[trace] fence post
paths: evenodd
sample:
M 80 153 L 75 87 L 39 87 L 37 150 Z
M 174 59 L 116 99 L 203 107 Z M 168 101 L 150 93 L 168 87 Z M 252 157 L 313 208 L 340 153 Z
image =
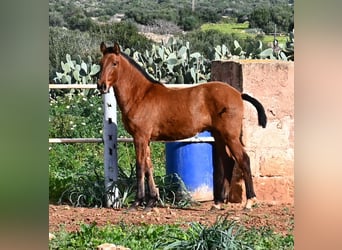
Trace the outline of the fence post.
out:
M 106 194 L 106 207 L 119 207 L 119 191 L 114 182 L 116 182 L 118 177 L 117 156 L 117 123 L 116 102 L 113 90 L 113 88 L 110 88 L 108 93 L 103 94 L 103 107 L 104 111 L 103 126 L 104 153 L 104 171 Z

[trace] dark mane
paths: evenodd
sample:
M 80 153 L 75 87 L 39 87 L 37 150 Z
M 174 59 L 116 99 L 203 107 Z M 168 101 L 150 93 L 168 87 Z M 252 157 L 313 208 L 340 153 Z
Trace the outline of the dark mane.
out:
M 155 84 L 161 84 L 161 82 L 156 80 L 149 75 L 145 70 L 145 69 L 141 67 L 138 63 L 129 56 L 126 54 L 122 52 L 119 53 L 124 57 L 124 58 L 128 60 L 130 64 L 131 64 L 150 81 Z M 114 53 L 114 47 L 107 47 L 105 51 L 105 55 L 107 53 Z

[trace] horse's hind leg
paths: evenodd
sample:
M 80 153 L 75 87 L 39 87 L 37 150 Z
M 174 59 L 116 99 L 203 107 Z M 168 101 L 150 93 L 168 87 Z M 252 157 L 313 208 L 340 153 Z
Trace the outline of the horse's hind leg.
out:
M 239 139 L 239 137 L 229 137 L 226 141 L 229 149 L 233 155 L 243 173 L 243 177 L 245 185 L 247 202 L 246 203 L 245 208 L 250 210 L 253 204 L 256 199 L 256 195 L 255 195 L 253 183 L 251 170 L 250 165 L 250 161 L 249 157 L 245 151 Z
M 214 165 L 213 174 L 214 204 L 211 209 L 221 209 L 221 205 L 225 202 L 227 203 L 229 200 L 230 184 L 231 182 L 234 165 L 235 162 L 233 158 L 229 157 L 227 153 L 226 154 L 225 144 L 221 137 L 217 133 L 212 132 L 215 139 L 214 150 Z

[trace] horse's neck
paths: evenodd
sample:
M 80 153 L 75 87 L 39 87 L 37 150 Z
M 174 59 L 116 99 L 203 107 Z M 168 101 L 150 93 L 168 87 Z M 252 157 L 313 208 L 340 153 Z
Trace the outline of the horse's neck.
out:
M 124 65 L 130 70 L 121 73 L 120 79 L 117 84 L 114 88 L 116 98 L 119 106 L 121 110 L 124 114 L 128 113 L 134 105 L 139 105 L 147 90 L 151 87 L 152 83 L 141 74 L 137 69 L 124 59 L 126 64 L 128 65 Z

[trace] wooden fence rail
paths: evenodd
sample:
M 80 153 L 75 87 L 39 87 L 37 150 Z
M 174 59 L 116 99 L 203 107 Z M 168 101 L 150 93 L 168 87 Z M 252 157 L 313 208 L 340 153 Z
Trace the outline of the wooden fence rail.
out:
M 49 89 L 96 89 L 98 85 L 94 84 L 49 84 Z M 184 88 L 193 86 L 193 84 L 163 84 L 167 87 L 172 88 Z
M 104 143 L 103 138 L 49 138 L 49 143 Z M 189 138 L 180 140 L 171 141 L 174 142 L 194 142 L 198 143 L 203 142 L 214 142 L 214 138 L 212 137 L 195 137 L 197 136 Z M 133 142 L 133 138 L 125 137 L 118 137 L 116 142 Z M 169 141 L 157 141 L 160 142 L 171 142 Z

